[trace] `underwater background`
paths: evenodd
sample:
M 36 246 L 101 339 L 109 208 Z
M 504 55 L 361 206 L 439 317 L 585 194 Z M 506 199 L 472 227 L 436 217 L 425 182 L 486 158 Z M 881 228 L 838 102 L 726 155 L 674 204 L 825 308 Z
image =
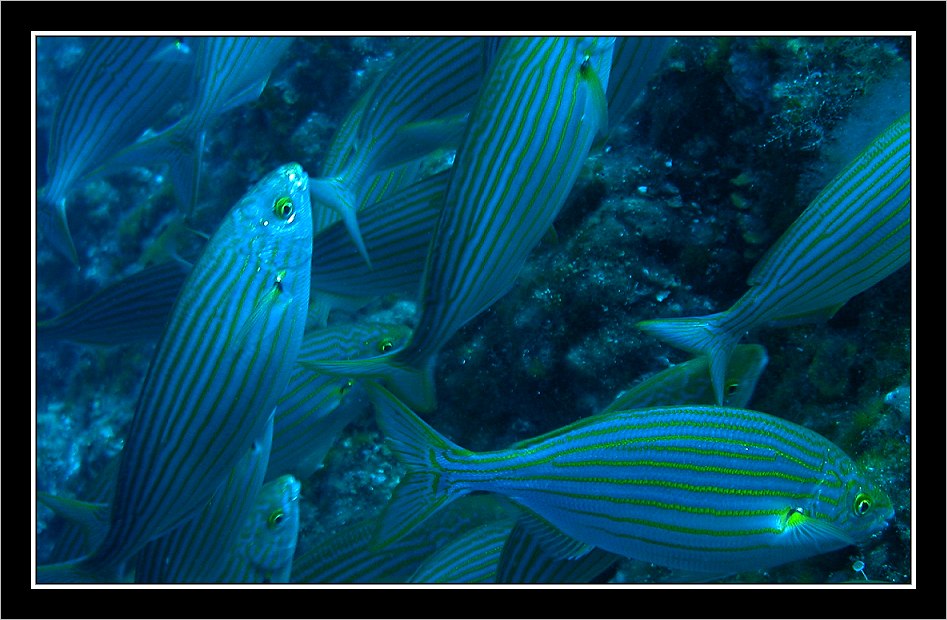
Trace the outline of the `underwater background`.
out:
M 555 232 L 535 249 L 512 290 L 459 331 L 437 358 L 437 408 L 424 419 L 459 445 L 478 451 L 502 448 L 601 411 L 618 393 L 690 356 L 638 330 L 637 321 L 726 310 L 745 292 L 747 276 L 757 262 L 838 170 L 893 118 L 890 112 L 910 94 L 911 37 L 747 37 L 677 37 L 642 96 L 600 150 L 594 149 L 555 224 Z M 911 268 L 906 266 L 849 301 L 828 322 L 756 329 L 743 342 L 764 344 L 769 358 L 748 407 L 796 422 L 825 436 L 867 469 L 892 500 L 896 515 L 887 528 L 866 543 L 778 567 L 725 577 L 723 583 L 838 583 L 853 580 L 911 583 L 912 465 L 911 427 L 912 309 Z M 362 91 L 409 46 L 410 37 L 317 37 L 297 37 L 274 70 L 258 99 L 217 116 L 206 135 L 197 208 L 188 226 L 209 233 L 252 183 L 281 164 L 296 161 L 313 176 L 320 169 L 337 126 Z M 96 347 L 37 337 L 35 361 L 35 490 L 79 499 L 119 451 L 155 346 L 149 343 Z M 48 318 L 171 251 L 193 260 L 201 241 L 174 225 L 180 212 L 161 168 L 139 167 L 84 183 L 70 196 L 69 221 L 81 268 L 37 238 L 35 261 L 35 320 Z M 341 433 L 320 469 L 303 481 L 298 555 L 331 539 L 341 527 L 372 516 L 383 507 L 403 472 L 365 406 L 365 412 Z M 52 114 L 90 39 L 40 36 L 36 40 L 36 188 L 44 187 Z M 40 503 L 35 508 L 36 563 L 49 561 L 65 525 Z M 415 303 L 385 297 L 358 311 L 354 319 L 413 324 Z M 656 583 L 675 579 L 669 570 L 628 559 L 609 578 L 614 583 Z

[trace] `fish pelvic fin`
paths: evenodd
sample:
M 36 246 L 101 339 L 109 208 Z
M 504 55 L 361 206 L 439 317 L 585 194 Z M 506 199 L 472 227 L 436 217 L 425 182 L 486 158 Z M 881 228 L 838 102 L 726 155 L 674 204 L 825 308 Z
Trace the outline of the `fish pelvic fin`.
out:
M 421 420 L 410 408 L 382 386 L 370 382 L 365 386 L 376 409 L 377 422 L 387 438 L 387 443 L 397 458 L 408 470 L 395 489 L 389 502 L 383 511 L 373 535 L 371 545 L 375 548 L 381 548 L 407 535 L 452 501 L 465 494 L 463 490 L 455 492 L 446 480 L 445 472 L 439 461 L 439 456 L 447 452 L 459 455 L 468 453 Z
M 396 352 L 374 357 L 349 360 L 299 360 L 299 364 L 311 370 L 337 376 L 350 377 L 366 377 L 372 379 L 413 409 L 424 412 L 433 410 L 436 400 L 434 377 L 435 358 L 433 356 L 425 360 L 420 367 L 402 362 Z
M 706 355 L 709 359 L 710 376 L 717 405 L 723 405 L 725 378 L 730 356 L 743 335 L 735 335 L 722 326 L 729 315 L 729 311 L 699 317 L 688 317 L 642 321 L 637 324 L 639 329 L 673 346 L 697 355 Z
M 321 202 L 339 214 L 356 248 L 371 270 L 372 265 L 357 219 L 358 199 L 356 194 L 342 176 L 327 178 L 310 179 L 310 195 L 313 202 Z

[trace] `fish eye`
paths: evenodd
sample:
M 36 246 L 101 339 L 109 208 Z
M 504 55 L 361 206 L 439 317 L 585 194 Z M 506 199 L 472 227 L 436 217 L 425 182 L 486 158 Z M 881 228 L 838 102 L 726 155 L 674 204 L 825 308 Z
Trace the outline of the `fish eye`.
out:
M 268 527 L 272 528 L 277 526 L 283 521 L 284 517 L 284 513 L 280 508 L 270 514 L 267 520 Z
M 291 197 L 285 196 L 277 199 L 274 204 L 273 209 L 274 214 L 275 214 L 282 219 L 286 220 L 290 218 L 294 211 L 294 207 Z
M 343 395 L 348 392 L 350 388 L 355 384 L 352 380 L 347 380 L 339 389 L 339 395 Z
M 381 352 L 386 352 L 393 347 L 393 343 L 391 339 L 385 338 L 379 342 L 378 349 Z
M 869 512 L 873 504 L 872 498 L 868 495 L 864 493 L 858 493 L 854 501 L 853 508 L 856 515 L 863 516 Z

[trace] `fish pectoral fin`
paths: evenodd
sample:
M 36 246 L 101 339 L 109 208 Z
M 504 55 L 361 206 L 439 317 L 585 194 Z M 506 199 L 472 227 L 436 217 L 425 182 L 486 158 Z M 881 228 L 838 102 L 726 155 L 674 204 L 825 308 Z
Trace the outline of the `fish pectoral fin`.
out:
M 857 544 L 853 538 L 834 524 L 817 518 L 807 516 L 802 508 L 789 508 L 781 519 L 782 534 L 788 537 L 792 544 L 803 544 L 821 550 L 827 551 L 850 545 Z
M 232 342 L 239 348 L 249 339 L 257 341 L 267 338 L 280 322 L 270 319 L 270 315 L 274 313 L 284 313 L 290 308 L 293 297 L 283 286 L 283 279 L 286 275 L 286 270 L 280 270 L 277 274 L 271 287 L 257 302 Z

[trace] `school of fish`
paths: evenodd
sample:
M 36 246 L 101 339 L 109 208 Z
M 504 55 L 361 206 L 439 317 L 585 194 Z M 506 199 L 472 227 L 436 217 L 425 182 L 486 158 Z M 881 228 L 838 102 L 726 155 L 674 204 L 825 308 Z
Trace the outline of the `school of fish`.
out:
M 245 184 L 250 187 L 205 236 L 196 262 L 176 255 L 131 273 L 55 316 L 34 322 L 37 338 L 98 346 L 146 342 L 155 346 L 120 452 L 83 498 L 37 493 L 37 500 L 67 522 L 52 562 L 35 567 L 35 583 L 599 583 L 630 558 L 670 569 L 683 581 L 711 581 L 864 544 L 885 530 L 897 510 L 881 480 L 821 434 L 769 412 L 747 408 L 769 358 L 763 346 L 739 344 L 758 325 L 792 326 L 831 317 L 842 305 L 909 263 L 911 252 L 911 115 L 906 111 L 875 136 L 822 190 L 758 263 L 747 281 L 749 289 L 730 309 L 699 317 L 641 317 L 639 329 L 695 356 L 629 387 L 595 415 L 490 452 L 467 450 L 422 419 L 439 406 L 435 369 L 448 341 L 511 290 L 532 252 L 549 234 L 590 156 L 605 146 L 675 42 L 670 37 L 420 37 L 363 91 L 339 126 L 319 170 L 288 162 Z M 49 137 L 48 181 L 35 198 L 40 241 L 83 268 L 66 214 L 81 184 L 137 167 L 162 167 L 184 220 L 198 209 L 206 138 L 220 115 L 258 100 L 273 70 L 295 42 L 293 37 L 100 37 L 88 46 L 56 110 Z M 297 548 L 303 487 L 344 429 L 370 407 L 404 474 L 383 512 L 310 548 Z M 417 304 L 412 324 L 337 319 L 386 296 Z

